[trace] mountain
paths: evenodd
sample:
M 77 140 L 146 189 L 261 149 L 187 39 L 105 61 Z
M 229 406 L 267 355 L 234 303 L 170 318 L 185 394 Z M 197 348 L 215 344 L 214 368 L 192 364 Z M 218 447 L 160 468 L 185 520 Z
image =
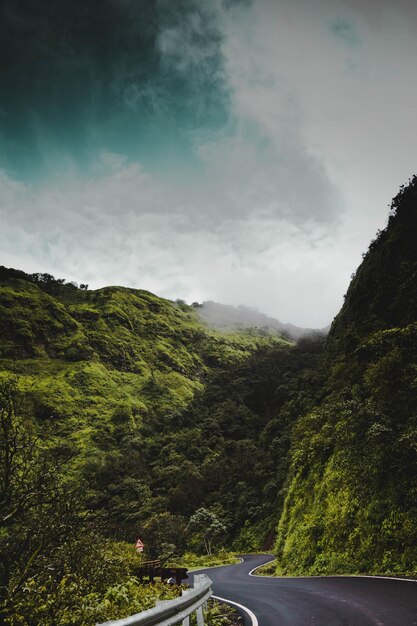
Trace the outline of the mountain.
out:
M 247 441 L 261 435 L 261 423 L 257 413 L 245 408 L 243 398 L 231 399 L 209 412 L 210 394 L 229 371 L 242 376 L 258 353 L 288 351 L 293 343 L 276 335 L 253 332 L 220 333 L 201 323 L 194 308 L 179 302 L 170 302 L 143 290 L 109 287 L 92 291 L 46 274 L 31 274 L 0 267 L 0 623 L 27 623 L 91 625 L 114 617 L 136 612 L 159 597 L 138 588 L 133 576 L 138 562 L 132 547 L 139 532 L 150 558 L 178 558 L 187 547 L 199 549 L 198 540 L 186 534 L 188 519 L 207 502 L 227 526 L 224 541 L 231 542 L 241 530 L 236 521 L 233 525 L 235 504 L 239 498 L 239 522 L 246 513 L 250 501 L 255 520 L 261 517 L 262 488 L 247 461 L 256 445 Z M 268 530 L 274 524 L 271 509 Z
M 66 445 L 82 467 L 87 450 L 95 447 L 105 431 L 114 428 L 115 422 L 129 424 L 138 431 L 156 429 L 159 422 L 165 427 L 187 409 L 194 398 L 201 393 L 211 375 L 219 369 L 233 368 L 263 348 L 286 348 L 292 344 L 281 336 L 242 332 L 224 334 L 208 328 L 200 322 L 195 309 L 180 302 L 170 302 L 145 291 L 116 287 L 109 287 L 93 291 L 82 289 L 46 274 L 28 275 L 20 271 L 1 267 L 0 272 L 0 370 L 6 378 L 10 373 L 18 378 L 19 388 L 31 397 L 35 419 L 52 426 L 54 431 L 65 433 Z
M 308 574 L 347 572 L 395 573 L 414 572 L 417 566 L 417 396 L 417 178 L 413 177 L 408 186 L 401 189 L 393 202 L 387 226 L 372 243 L 347 292 L 344 304 L 329 332 L 325 353 L 326 376 L 320 403 L 297 420 L 292 435 L 292 448 L 286 498 L 278 529 L 277 550 L 281 571 Z
M 116 287 L 88 290 L 45 274 L 31 274 L 0 267 L 0 623 L 34 623 L 90 626 L 120 614 L 121 605 L 128 615 L 145 605 L 131 599 L 148 592 L 134 578 L 138 560 L 131 548 L 139 533 L 149 557 L 173 562 L 188 551 L 202 552 L 206 529 L 195 530 L 196 520 L 210 519 L 210 540 L 217 549 L 223 546 L 241 551 L 270 549 L 274 542 L 280 572 L 293 574 L 378 573 L 412 574 L 417 566 L 417 177 L 394 198 L 387 226 L 372 242 L 348 289 L 343 306 L 327 336 L 315 333 L 300 337 L 296 343 L 280 336 L 270 317 L 240 307 L 168 301 L 146 291 Z M 224 331 L 213 329 L 202 316 L 211 316 Z
M 157 511 L 188 517 L 200 506 L 215 507 L 228 527 L 228 541 L 247 549 L 269 544 L 288 464 L 289 430 L 298 412 L 312 404 L 305 394 L 300 394 L 297 378 L 303 376 L 303 383 L 320 375 L 315 371 L 324 340 L 317 336 L 300 340 L 298 347 L 275 332 L 254 328 L 223 332 L 211 329 L 199 320 L 198 309 L 180 301 L 170 302 L 145 291 L 110 286 L 92 292 L 46 274 L 29 274 L 4 267 L 0 269 L 0 380 L 15 376 L 19 388 L 30 401 L 32 416 L 57 458 L 63 457 L 63 470 L 78 481 L 88 480 L 84 504 L 105 526 L 108 537 L 133 540 L 136 528 L 153 518 Z
M 208 326 L 225 332 L 235 331 L 245 329 L 255 329 L 264 335 L 273 334 L 283 335 L 295 340 L 313 333 L 319 333 L 326 334 L 329 328 L 319 329 L 302 328 L 288 323 L 283 323 L 278 320 L 263 313 L 254 308 L 241 305 L 237 306 L 220 304 L 213 301 L 205 301 L 202 303 L 193 303 L 201 320 L 207 323 Z
M 405 326 L 415 322 L 417 318 L 417 243 L 416 234 L 417 222 L 416 199 L 416 179 L 414 178 L 407 187 L 402 187 L 399 193 L 393 200 L 387 226 L 384 230 L 378 232 L 377 237 L 371 243 L 362 263 L 353 278 L 346 295 L 344 304 L 330 329 L 329 340 L 332 351 L 338 354 L 356 349 L 360 341 L 376 331 Z

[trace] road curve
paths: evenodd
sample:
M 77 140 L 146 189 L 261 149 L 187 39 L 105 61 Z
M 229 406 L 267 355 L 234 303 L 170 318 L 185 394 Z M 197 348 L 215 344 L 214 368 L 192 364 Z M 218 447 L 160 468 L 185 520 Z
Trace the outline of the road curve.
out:
M 236 565 L 198 570 L 207 574 L 213 582 L 213 590 L 215 595 L 247 607 L 256 617 L 260 626 L 417 626 L 417 582 L 412 581 L 381 578 L 342 576 L 280 578 L 248 576 L 252 569 L 271 560 L 272 555 L 244 556 L 244 562 Z M 254 626 L 254 620 L 246 613 L 241 611 L 245 626 Z

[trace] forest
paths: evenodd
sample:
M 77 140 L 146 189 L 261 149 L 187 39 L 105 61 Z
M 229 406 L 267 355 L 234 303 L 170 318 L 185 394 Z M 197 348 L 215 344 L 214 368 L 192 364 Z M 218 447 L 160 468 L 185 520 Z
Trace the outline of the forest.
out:
M 51 276 L 0 267 L 0 622 L 11 625 L 86 625 L 131 614 L 176 591 L 163 586 L 141 587 L 134 574 L 140 560 L 133 547 L 138 535 L 145 543 L 147 558 L 180 564 L 205 553 L 275 550 L 280 574 L 367 573 L 413 573 L 417 565 L 417 245 L 417 178 L 413 178 L 394 198 L 387 225 L 372 242 L 349 286 L 342 308 L 326 337 L 315 333 L 295 341 L 255 327 L 228 332 L 211 329 L 199 316 L 195 306 L 165 300 L 145 291 L 116 287 L 90 290 Z

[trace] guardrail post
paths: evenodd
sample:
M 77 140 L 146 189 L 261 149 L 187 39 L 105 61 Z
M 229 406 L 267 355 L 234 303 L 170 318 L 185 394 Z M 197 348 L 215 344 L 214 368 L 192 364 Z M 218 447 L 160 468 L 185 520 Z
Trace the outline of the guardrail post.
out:
M 184 618 L 182 622 L 182 626 L 190 626 L 190 617 L 188 616 Z M 190 593 L 190 590 L 188 589 L 182 591 L 182 596 L 186 595 Z
M 199 607 L 196 612 L 197 618 L 197 625 L 200 626 L 204 626 L 204 621 L 203 608 L 201 607 Z
M 197 609 L 196 613 L 197 619 L 197 626 L 204 626 L 204 618 L 203 607 L 201 606 Z M 204 575 L 195 575 L 194 578 L 194 588 L 202 587 L 201 586 L 205 577 Z

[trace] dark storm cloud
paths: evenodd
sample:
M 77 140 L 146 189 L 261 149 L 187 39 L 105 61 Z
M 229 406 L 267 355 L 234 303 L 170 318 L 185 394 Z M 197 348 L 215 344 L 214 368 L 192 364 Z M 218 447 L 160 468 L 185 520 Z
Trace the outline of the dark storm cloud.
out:
M 215 127 L 225 120 L 220 68 L 219 36 L 213 15 L 203 4 L 191 0 L 150 2 L 146 0 L 94 0 L 54 1 L 6 0 L 2 5 L 0 16 L 1 108 L 0 126 L 2 138 L 1 164 L 16 175 L 31 176 L 55 165 L 60 154 L 85 168 L 98 151 L 106 149 L 146 161 L 157 160 L 160 166 L 164 147 L 166 158 L 185 157 L 190 148 L 187 132 L 196 126 Z M 205 64 L 181 66 L 181 45 L 200 50 Z M 174 40 L 176 31 L 183 32 L 181 41 Z M 171 32 L 174 38 L 169 42 L 166 34 Z

